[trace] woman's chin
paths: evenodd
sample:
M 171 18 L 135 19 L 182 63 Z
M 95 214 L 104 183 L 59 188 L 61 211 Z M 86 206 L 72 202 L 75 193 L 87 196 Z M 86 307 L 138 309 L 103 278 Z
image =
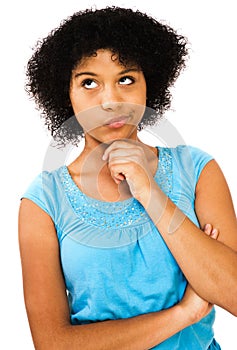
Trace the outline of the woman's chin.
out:
M 106 128 L 106 130 L 95 132 L 90 133 L 92 132 L 86 134 L 86 138 L 88 142 L 90 140 L 88 139 L 93 139 L 98 142 L 101 143 L 109 144 L 117 140 L 126 139 L 136 139 L 137 137 L 137 129 L 134 125 L 132 128 L 130 124 L 129 128 L 125 126 L 120 128 L 114 129 L 112 129 Z

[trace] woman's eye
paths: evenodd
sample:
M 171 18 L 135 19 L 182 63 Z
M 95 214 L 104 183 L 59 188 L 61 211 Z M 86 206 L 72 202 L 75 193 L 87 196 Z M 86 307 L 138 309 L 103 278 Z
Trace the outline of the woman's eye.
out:
M 97 87 L 98 85 L 94 80 L 90 79 L 87 79 L 82 82 L 82 86 L 86 88 L 87 89 L 92 89 Z
M 135 79 L 131 77 L 125 76 L 126 77 L 122 77 L 119 81 L 120 85 L 129 85 L 133 83 L 134 83 Z

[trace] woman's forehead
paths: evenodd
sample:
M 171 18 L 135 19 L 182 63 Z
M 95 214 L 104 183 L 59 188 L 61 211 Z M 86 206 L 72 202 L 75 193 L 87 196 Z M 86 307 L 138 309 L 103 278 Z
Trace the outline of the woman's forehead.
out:
M 110 49 L 98 49 L 93 53 L 88 55 L 84 55 L 76 65 L 76 68 L 83 68 L 94 63 L 101 62 L 107 63 L 109 64 L 112 62 L 121 67 L 130 68 L 139 68 L 138 64 L 133 60 L 129 59 L 131 60 L 125 59 L 121 60 L 121 56 L 119 53 L 115 52 Z

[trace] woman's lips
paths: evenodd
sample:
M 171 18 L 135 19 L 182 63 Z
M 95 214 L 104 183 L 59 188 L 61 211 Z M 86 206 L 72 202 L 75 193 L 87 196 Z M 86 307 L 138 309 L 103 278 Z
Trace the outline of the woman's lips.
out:
M 123 126 L 127 123 L 128 117 L 124 116 L 121 117 L 115 118 L 114 118 L 106 122 L 105 125 L 106 126 L 110 128 L 119 128 Z

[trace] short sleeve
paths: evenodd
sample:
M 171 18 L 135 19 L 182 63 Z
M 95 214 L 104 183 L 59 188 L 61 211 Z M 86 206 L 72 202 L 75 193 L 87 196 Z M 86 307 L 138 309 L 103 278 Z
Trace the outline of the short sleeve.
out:
M 199 178 L 202 171 L 208 162 L 214 159 L 213 156 L 212 156 L 206 152 L 198 148 L 192 146 L 188 146 L 189 151 L 194 165 L 194 167 L 196 182 L 197 182 Z
M 198 225 L 197 219 L 195 215 L 195 211 L 194 207 L 195 203 L 196 187 L 200 175 L 203 169 L 208 162 L 214 158 L 207 153 L 198 148 L 191 146 L 184 145 L 180 145 L 173 149 L 172 150 L 172 188 L 171 199 L 194 223 Z
M 49 172 L 43 171 L 45 172 L 40 173 L 32 182 L 25 192 L 21 197 L 21 199 L 26 198 L 31 200 L 47 213 L 54 220 L 55 215 L 54 211 L 53 198 L 53 193 L 52 180 Z
M 208 162 L 214 158 L 211 155 L 200 149 L 196 147 L 184 145 L 181 145 L 176 147 L 173 151 L 174 161 L 176 162 L 176 166 L 178 170 L 182 177 L 187 177 L 191 180 L 195 186 L 203 169 Z M 175 176 L 179 176 L 176 173 Z

